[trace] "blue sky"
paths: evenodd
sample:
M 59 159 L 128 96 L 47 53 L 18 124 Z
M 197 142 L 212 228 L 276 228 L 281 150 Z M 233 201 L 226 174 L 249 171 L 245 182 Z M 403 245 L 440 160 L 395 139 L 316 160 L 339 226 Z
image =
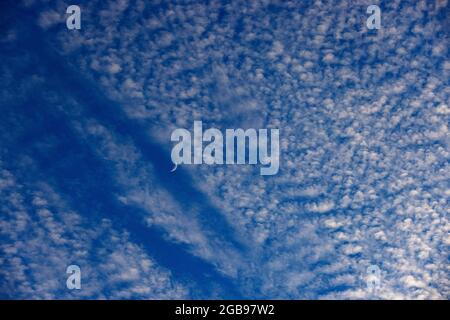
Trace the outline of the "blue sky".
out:
M 4 1 L 0 6 L 0 111 L 0 297 L 14 299 L 209 299 L 213 298 L 332 299 L 448 299 L 450 294 L 449 270 L 450 154 L 450 69 L 449 38 L 450 4 L 446 1 L 148 1 L 137 0 L 83 1 Z M 182 166 L 172 173 L 170 133 L 177 128 L 191 129 L 195 120 L 202 120 L 206 128 L 278 128 L 280 132 L 280 170 L 276 176 L 261 176 L 257 165 Z M 82 290 L 67 290 L 65 268 L 72 263 L 81 266 Z M 65 9 L 72 3 L 81 7 L 81 30 L 67 30 Z M 381 30 L 366 29 L 366 7 L 373 3 L 381 6 Z M 367 266 L 376 265 L 383 272 L 377 292 L 366 290 Z

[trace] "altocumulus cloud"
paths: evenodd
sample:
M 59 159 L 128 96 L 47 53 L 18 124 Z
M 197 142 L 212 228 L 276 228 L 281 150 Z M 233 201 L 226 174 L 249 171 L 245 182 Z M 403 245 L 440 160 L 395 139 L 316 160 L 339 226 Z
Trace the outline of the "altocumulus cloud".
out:
M 36 20 L 19 24 L 10 19 L 2 40 L 1 89 L 2 176 L 0 182 L 2 212 L 1 293 L 11 297 L 116 297 L 120 298 L 195 297 L 196 289 L 210 287 L 196 296 L 220 297 L 307 298 L 383 298 L 448 299 L 450 292 L 448 273 L 449 220 L 449 164 L 450 68 L 447 1 L 391 1 L 381 4 L 382 28 L 376 31 L 365 29 L 367 1 L 232 1 L 189 2 L 175 1 L 79 1 L 83 19 L 80 32 L 68 32 L 58 15 L 65 12 L 65 1 L 40 2 L 27 0 L 2 15 L 32 11 Z M 180 168 L 171 176 L 169 159 L 170 147 L 170 133 L 174 128 L 188 127 L 197 119 L 215 128 L 280 128 L 280 172 L 274 177 L 262 177 L 250 166 L 199 166 Z M 55 280 L 75 258 L 91 277 L 84 290 L 69 293 Z M 367 292 L 365 278 L 368 265 L 377 265 L 382 271 L 381 288 L 376 293 Z M 185 261 L 184 271 L 162 253 L 167 245 Z M 193 270 L 197 267 L 212 275 L 208 284 Z M 31 43 L 23 40 L 35 27 L 40 38 Z M 105 190 L 94 200 L 87 195 L 101 186 Z M 49 48 L 38 50 L 39 62 L 30 50 L 40 49 L 39 40 Z M 145 241 L 146 233 L 154 234 L 153 246 Z M 79 202 L 89 203 L 90 207 L 71 208 Z M 18 59 L 16 48 L 24 49 Z M 47 270 L 35 276 L 33 270 Z M 71 137 L 68 145 L 62 137 Z

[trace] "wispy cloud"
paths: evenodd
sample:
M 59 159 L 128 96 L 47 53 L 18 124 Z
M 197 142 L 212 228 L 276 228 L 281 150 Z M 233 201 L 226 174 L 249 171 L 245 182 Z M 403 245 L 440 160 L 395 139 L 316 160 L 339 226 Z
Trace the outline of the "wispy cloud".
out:
M 67 87 L 73 101 L 62 101 L 50 96 L 48 105 L 59 105 L 58 114 L 66 123 L 76 142 L 93 151 L 101 169 L 112 174 L 110 196 L 147 223 L 144 228 L 162 228 L 164 237 L 181 251 L 210 265 L 217 277 L 226 276 L 243 296 L 278 298 L 384 298 L 445 299 L 449 297 L 448 266 L 449 224 L 448 217 L 449 141 L 450 70 L 447 1 L 392 1 L 382 4 L 382 28 L 376 32 L 365 29 L 367 3 L 363 1 L 307 2 L 236 1 L 231 4 L 212 1 L 207 4 L 169 1 L 163 5 L 138 0 L 114 2 L 81 1 L 84 22 L 82 32 L 69 32 L 63 28 L 49 28 L 57 25 L 56 12 L 62 12 L 63 2 L 30 5 L 39 13 L 34 21 L 42 27 L 43 38 L 75 72 L 72 83 L 95 83 L 94 93 L 84 91 L 89 85 Z M 170 176 L 164 162 L 171 130 L 176 127 L 190 127 L 195 119 L 219 127 L 263 126 L 280 128 L 281 165 L 279 174 L 268 179 L 260 177 L 251 167 L 237 166 L 183 168 L 179 176 Z M 150 253 L 117 230 L 113 233 L 122 240 L 114 244 L 117 253 L 100 255 L 103 270 L 121 269 L 110 273 L 116 283 L 137 281 L 137 270 L 163 275 L 167 295 L 189 295 L 189 290 L 170 277 L 170 271 L 158 266 L 144 268 L 142 261 L 152 261 Z M 17 86 L 16 73 L 10 66 L 1 66 L 2 98 L 8 105 L 26 98 L 49 78 L 36 74 Z M 14 254 L 13 240 L 5 250 L 9 256 L 10 288 L 22 292 L 28 284 L 21 252 Z M 374 263 L 383 271 L 380 291 L 373 295 L 366 288 L 366 268 Z M 119 297 L 152 296 L 144 287 L 133 284 L 128 291 L 110 287 Z M 31 208 L 37 213 L 14 218 L 16 229 L 28 219 L 45 219 L 50 213 L 23 204 L 25 212 Z M 5 174 L 0 183 L 4 188 L 19 188 L 11 172 Z M 4 130 L 2 136 L 4 145 L 18 143 L 20 136 Z M 67 71 L 51 78 L 56 83 L 71 73 Z M 124 254 L 133 257 L 129 268 L 124 265 Z M 58 144 L 47 138 L 39 147 Z M 67 241 L 56 232 L 52 241 Z M 23 190 L 17 189 L 15 197 L 23 196 Z M 11 128 L 14 121 L 12 115 L 7 125 Z M 44 69 L 55 63 L 47 60 Z M 22 36 L 18 27 L 14 37 Z M 53 290 L 42 290 L 42 296 Z

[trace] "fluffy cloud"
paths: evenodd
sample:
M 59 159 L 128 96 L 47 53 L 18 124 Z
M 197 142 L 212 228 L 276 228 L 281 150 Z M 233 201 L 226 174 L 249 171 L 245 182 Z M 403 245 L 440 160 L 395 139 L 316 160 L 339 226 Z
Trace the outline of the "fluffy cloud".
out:
M 197 208 L 155 182 L 149 187 L 151 195 L 146 201 L 145 183 L 162 166 L 143 156 L 142 145 L 98 124 L 105 119 L 87 119 L 82 107 L 65 115 L 82 141 L 91 146 L 115 174 L 120 190 L 116 195 L 123 204 L 145 208 L 148 223 L 162 228 L 171 241 L 187 243 L 189 252 L 209 263 L 232 279 L 244 295 L 274 298 L 334 298 L 445 299 L 449 297 L 448 266 L 448 241 L 449 117 L 450 90 L 445 80 L 450 76 L 448 45 L 445 17 L 446 1 L 391 1 L 382 6 L 382 30 L 370 31 L 365 28 L 365 1 L 346 1 L 305 3 L 292 1 L 237 1 L 228 5 L 215 0 L 206 4 L 171 1 L 160 7 L 138 0 L 108 4 L 100 0 L 83 3 L 83 32 L 52 31 L 45 34 L 54 44 L 52 48 L 68 60 L 81 77 L 94 80 L 98 90 L 114 101 L 127 116 L 126 122 L 140 130 L 139 136 L 162 146 L 161 152 L 168 152 L 170 131 L 176 127 L 190 127 L 195 119 L 220 127 L 258 127 L 281 128 L 281 173 L 269 179 L 260 178 L 251 166 L 197 166 L 180 168 L 192 179 L 192 187 L 201 192 L 202 198 L 214 204 L 216 211 L 232 229 L 238 244 L 216 239 L 221 230 L 205 223 Z M 381 289 L 374 294 L 366 289 L 366 268 L 374 263 L 382 270 Z M 55 4 L 52 9 L 50 4 L 35 21 L 45 29 L 52 24 L 61 4 Z M 136 271 L 143 267 L 138 265 L 116 275 L 119 279 L 136 280 Z M 22 264 L 15 259 L 16 278 L 20 284 Z M 120 257 L 109 256 L 112 265 L 124 266 Z M 7 176 L 1 183 L 10 186 Z M 237 246 L 246 248 L 244 256 Z M 119 252 L 128 252 L 124 244 Z

